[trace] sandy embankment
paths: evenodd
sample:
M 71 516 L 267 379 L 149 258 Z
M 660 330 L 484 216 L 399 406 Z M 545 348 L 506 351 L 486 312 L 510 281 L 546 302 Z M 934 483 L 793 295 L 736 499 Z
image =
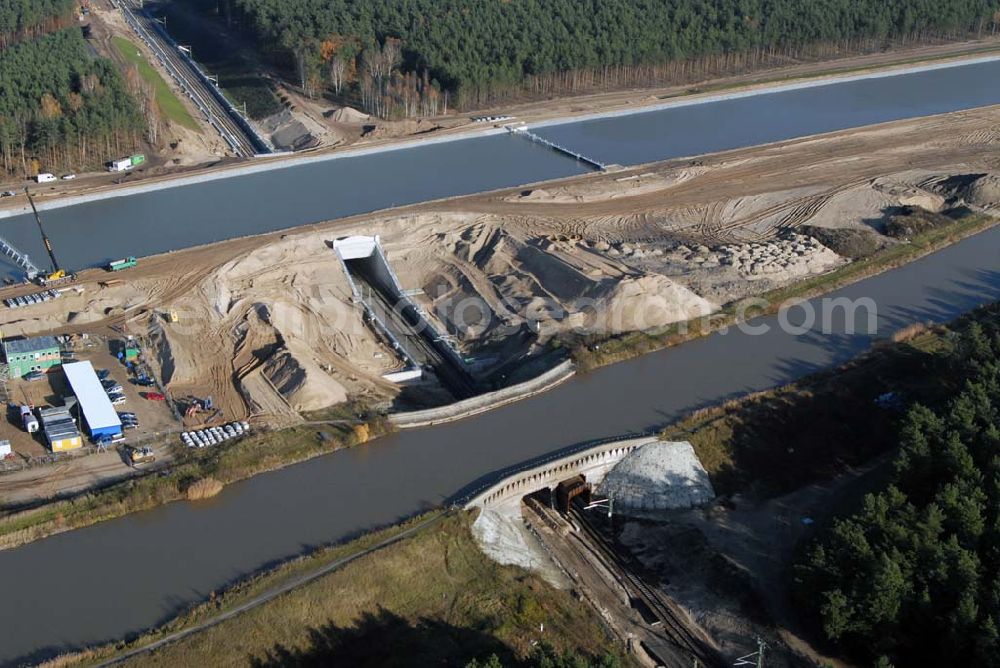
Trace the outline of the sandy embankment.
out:
M 1000 200 L 999 109 L 987 108 L 726 153 L 553 183 L 532 191 L 516 190 L 412 206 L 405 209 L 148 258 L 116 282 L 102 286 L 105 274 L 92 271 L 62 299 L 22 309 L 0 309 L 0 322 L 5 334 L 99 330 L 115 325 L 146 338 L 157 351 L 161 374 L 175 396 L 212 394 L 231 418 L 257 417 L 280 425 L 299 421 L 299 415 L 355 396 L 375 401 L 391 399 L 397 390 L 380 377 L 401 365 L 398 359 L 364 324 L 329 242 L 347 234 L 379 234 L 396 273 L 441 330 L 447 331 L 486 374 L 505 360 L 530 359 L 553 339 L 656 327 L 708 313 L 728 302 L 768 291 L 842 265 L 856 250 L 896 243 L 877 231 L 906 206 L 930 212 L 961 205 L 990 212 Z M 172 307 L 181 314 L 181 323 L 167 323 L 161 314 Z M 810 229 L 836 231 L 827 247 Z

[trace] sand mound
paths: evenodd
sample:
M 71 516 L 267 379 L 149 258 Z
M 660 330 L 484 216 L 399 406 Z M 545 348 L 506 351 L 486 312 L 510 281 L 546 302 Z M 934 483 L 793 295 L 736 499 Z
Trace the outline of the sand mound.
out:
M 909 184 L 887 179 L 878 179 L 872 188 L 876 191 L 883 193 L 890 197 L 898 206 L 910 206 L 936 212 L 942 209 L 945 204 L 945 198 L 941 195 Z
M 707 473 L 701 464 L 690 443 L 657 441 L 644 445 L 630 453 L 610 470 L 598 487 L 599 492 L 612 498 L 616 509 L 659 510 L 693 507 L 711 502 L 715 494 Z
M 650 275 L 639 277 L 631 277 L 621 280 L 607 298 L 603 314 L 598 317 L 598 325 L 605 331 L 613 333 L 659 328 L 675 322 L 684 321 L 708 315 L 717 310 L 718 306 L 662 275 Z
M 196 383 L 200 376 L 199 361 L 201 350 L 194 344 L 189 345 L 180 341 L 183 336 L 169 331 L 155 320 L 148 333 L 148 338 L 160 369 L 161 379 L 165 385 L 176 384 L 180 385 Z
M 295 113 L 285 108 L 283 111 L 268 117 L 261 122 L 262 127 L 270 134 L 270 140 L 275 147 L 281 150 L 302 150 L 314 147 L 324 140 L 339 140 L 333 134 L 305 114 Z
M 539 574 L 554 586 L 562 588 L 568 584 L 562 573 L 554 563 L 538 540 L 527 528 L 519 512 L 504 512 L 488 508 L 482 510 L 471 528 L 472 534 L 480 548 L 487 557 L 502 565 L 516 565 Z
M 357 123 L 365 123 L 371 121 L 371 116 L 353 108 L 349 107 L 343 107 L 333 112 L 329 117 L 334 122 L 359 124 Z
M 505 201 L 514 202 L 587 203 L 642 195 L 670 189 L 704 173 L 707 169 L 698 165 L 630 175 L 611 179 L 602 179 L 592 182 L 566 184 L 550 189 L 535 189 L 522 191 L 515 195 L 506 196 Z
M 723 247 L 718 254 L 718 261 L 724 265 L 729 265 L 738 270 L 744 279 L 751 280 L 769 279 L 781 283 L 826 271 L 844 262 L 836 253 L 825 247 L 815 238 L 795 234 L 779 241 L 768 243 L 755 243 Z
M 295 411 L 307 411 L 318 410 L 347 400 L 346 389 L 310 360 L 301 356 L 294 355 L 286 348 L 278 351 L 268 359 L 263 368 L 262 372 Z
M 994 208 L 1000 205 L 1000 176 L 993 174 L 988 174 L 979 178 L 969 186 L 966 192 L 965 199 L 969 204 L 985 208 Z

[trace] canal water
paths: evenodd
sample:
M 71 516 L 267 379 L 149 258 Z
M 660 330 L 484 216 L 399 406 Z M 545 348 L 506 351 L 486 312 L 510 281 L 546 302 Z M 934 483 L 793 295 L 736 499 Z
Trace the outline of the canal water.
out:
M 267 171 L 80 204 L 41 212 L 61 265 L 73 269 L 97 266 L 124 255 L 143 256 L 413 203 L 577 175 L 589 170 L 581 163 L 520 137 L 504 134 L 404 146 L 362 155 L 350 155 Z M 533 130 L 542 136 L 605 163 L 627 165 L 702 154 L 870 124 L 972 108 L 1000 103 L 1000 59 L 894 75 L 836 81 L 698 102 L 680 100 L 673 106 L 640 113 L 587 120 L 542 124 Z M 0 233 L 44 267 L 49 262 L 31 215 L 0 219 Z
M 770 332 L 756 337 L 735 330 L 590 373 L 534 398 L 456 423 L 407 432 L 233 485 L 212 500 L 196 504 L 182 502 L 0 552 L 0 663 L 34 659 L 122 636 L 156 624 L 235 579 L 304 550 L 395 521 L 439 503 L 493 472 L 588 440 L 656 427 L 700 406 L 795 379 L 811 371 L 844 361 L 871 345 L 871 334 L 847 334 L 838 322 L 827 335 L 815 327 L 796 335 L 780 330 L 769 317 Z M 581 166 L 519 137 L 495 136 L 405 148 L 45 211 L 46 226 L 65 265 L 81 268 L 127 254 L 143 255 L 407 203 L 580 173 Z M 985 85 L 1000 73 L 1000 62 L 900 76 L 871 85 L 864 80 L 655 111 L 645 114 L 545 127 L 540 132 L 607 161 L 630 164 L 789 137 L 788 124 L 799 134 L 1000 102 L 1000 87 Z M 913 264 L 840 291 L 835 297 L 870 298 L 878 305 L 878 337 L 916 320 L 945 320 L 1000 296 L 1000 230 L 989 231 Z M 0 220 L 0 232 L 44 258 L 28 218 Z M 842 100 L 839 120 L 826 112 Z M 771 115 L 756 106 L 770 103 Z
M 195 504 L 183 502 L 46 539 L 0 554 L 3 590 L 0 602 L 0 662 L 46 656 L 81 645 L 117 638 L 164 621 L 180 608 L 203 599 L 238 577 L 313 547 L 398 520 L 439 503 L 504 468 L 589 440 L 657 427 L 701 406 L 786 382 L 853 357 L 871 345 L 872 334 L 847 334 L 842 310 L 837 309 L 824 335 L 820 323 L 800 334 L 784 332 L 773 317 L 754 323 L 771 327 L 766 334 L 755 336 L 732 330 L 580 376 L 542 395 L 456 423 L 396 434 L 361 447 L 306 462 L 228 487 L 214 500 Z M 913 321 L 943 321 L 1000 296 L 1000 229 L 993 229 L 917 262 L 839 291 L 828 298 L 871 299 L 877 306 L 879 338 Z M 803 324 L 804 312 L 793 308 L 791 324 Z

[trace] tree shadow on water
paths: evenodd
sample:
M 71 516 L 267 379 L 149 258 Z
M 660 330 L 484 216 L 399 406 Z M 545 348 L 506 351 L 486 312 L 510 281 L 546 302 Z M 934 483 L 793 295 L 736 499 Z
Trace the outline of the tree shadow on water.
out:
M 421 618 L 413 622 L 380 607 L 377 612 L 365 612 L 352 625 L 341 627 L 331 623 L 309 629 L 307 646 L 301 649 L 289 648 L 277 643 L 262 657 L 250 657 L 250 664 L 255 668 L 326 666 L 338 668 L 380 667 L 464 666 L 474 658 L 496 654 L 506 665 L 515 658 L 509 647 L 490 635 L 472 628 L 460 628 L 435 619 Z

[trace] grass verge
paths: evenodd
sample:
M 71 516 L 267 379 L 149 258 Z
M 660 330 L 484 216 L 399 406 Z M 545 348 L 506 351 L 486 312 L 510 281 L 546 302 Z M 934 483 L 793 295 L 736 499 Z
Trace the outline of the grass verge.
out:
M 470 513 L 425 516 L 285 564 L 234 587 L 150 633 L 127 643 L 114 644 L 62 658 L 54 664 L 96 663 L 149 644 L 179 630 L 196 626 L 286 584 L 428 521 L 420 530 L 250 609 L 148 653 L 131 657 L 126 664 L 147 665 L 318 665 L 335 658 L 337 665 L 460 665 L 495 654 L 506 665 L 517 665 L 536 654 L 535 643 L 551 645 L 557 653 L 571 651 L 585 660 L 599 657 L 618 658 L 621 650 L 589 609 L 566 591 L 557 590 L 523 569 L 496 564 L 482 554 L 470 533 Z
M 380 418 L 361 425 L 337 424 L 323 425 L 321 431 L 309 426 L 296 427 L 275 431 L 260 432 L 231 444 L 198 450 L 191 450 L 175 446 L 180 450 L 174 464 L 168 469 L 129 479 L 67 499 L 51 502 L 33 509 L 11 512 L 0 516 L 0 549 L 12 548 L 63 531 L 75 529 L 186 498 L 190 489 L 205 479 L 214 479 L 224 486 L 264 472 L 359 444 L 384 433 L 390 428 L 388 422 Z
M 128 40 L 119 36 L 113 36 L 113 41 L 117 50 L 127 62 L 136 66 L 141 77 L 153 86 L 157 105 L 162 113 L 170 120 L 189 129 L 200 132 L 200 127 L 180 100 L 170 88 L 166 82 L 147 60 L 135 44 Z
M 768 306 L 747 309 L 743 316 L 750 318 L 776 313 L 782 305 L 790 300 L 807 299 L 826 293 L 911 262 L 963 239 L 983 231 L 997 224 L 998 219 L 982 214 L 970 214 L 945 227 L 936 228 L 914 237 L 909 242 L 892 245 L 867 258 L 856 260 L 833 271 L 800 281 L 759 296 Z M 566 343 L 580 371 L 586 371 L 608 364 L 632 358 L 712 333 L 737 324 L 740 305 L 733 302 L 707 318 L 678 323 L 653 331 L 633 332 L 605 337 L 592 337 L 584 341 Z

